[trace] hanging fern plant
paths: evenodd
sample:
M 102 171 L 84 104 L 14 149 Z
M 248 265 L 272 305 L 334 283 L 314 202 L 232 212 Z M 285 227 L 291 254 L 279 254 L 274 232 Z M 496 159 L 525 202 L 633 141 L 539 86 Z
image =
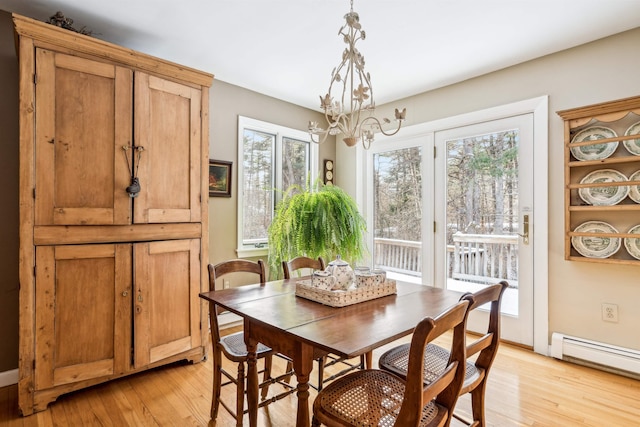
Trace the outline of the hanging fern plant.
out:
M 325 185 L 318 179 L 312 186 L 308 184 L 306 189 L 294 185 L 286 191 L 276 207 L 274 218 L 268 230 L 268 239 L 269 249 L 268 260 L 271 278 L 281 277 L 281 264 L 283 260 L 289 260 L 302 255 L 312 258 L 322 257 L 329 262 L 339 255 L 346 261 L 353 265 L 364 258 L 366 251 L 364 240 L 366 229 L 366 222 L 360 214 L 354 199 L 340 188 L 332 185 Z

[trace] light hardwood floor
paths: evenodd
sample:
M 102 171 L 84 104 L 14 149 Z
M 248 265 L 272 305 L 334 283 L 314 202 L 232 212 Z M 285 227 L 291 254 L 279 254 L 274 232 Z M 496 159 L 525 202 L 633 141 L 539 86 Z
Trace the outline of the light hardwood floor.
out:
M 617 427 L 640 426 L 640 381 L 541 356 L 514 346 L 502 344 L 488 383 L 487 398 L 487 416 L 490 426 L 544 426 L 557 427 L 580 426 Z M 220 408 L 217 424 L 210 421 L 209 414 L 211 394 L 211 359 L 205 362 L 191 365 L 175 364 L 117 380 L 63 396 L 49 406 L 48 410 L 26 417 L 20 417 L 17 407 L 17 385 L 0 388 L 0 427 L 35 426 L 231 426 L 235 423 L 224 409 Z M 259 410 L 259 425 L 265 427 L 295 426 L 296 396 L 291 396 Z M 457 412 L 468 415 L 469 399 L 463 396 L 457 407 Z M 387 348 L 383 347 L 374 353 L 374 361 Z M 230 391 L 222 396 L 233 400 L 230 387 L 225 387 Z M 276 364 L 277 373 L 284 369 L 284 365 Z M 311 402 L 316 395 L 312 389 Z M 453 426 L 462 425 L 454 421 Z

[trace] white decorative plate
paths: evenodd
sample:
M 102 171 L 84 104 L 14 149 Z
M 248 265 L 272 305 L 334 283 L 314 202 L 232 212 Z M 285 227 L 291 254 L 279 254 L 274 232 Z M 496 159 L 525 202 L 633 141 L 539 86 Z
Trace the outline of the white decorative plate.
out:
M 571 240 L 573 247 L 583 256 L 591 258 L 606 258 L 614 254 L 620 249 L 621 245 L 620 238 L 589 236 L 573 236 Z M 616 229 L 608 223 L 600 221 L 587 221 L 574 229 L 574 232 L 599 233 L 619 233 Z
M 637 238 L 624 238 L 624 244 L 626 249 L 629 254 L 633 257 L 640 260 L 640 236 Z M 631 228 L 627 233 L 634 234 L 640 234 L 640 223 Z
M 581 199 L 591 205 L 607 206 L 614 205 L 622 201 L 629 193 L 629 186 L 624 186 L 619 186 L 589 187 L 580 188 L 578 192 Z M 614 182 L 624 182 L 628 181 L 626 176 L 620 172 L 612 169 L 600 169 L 592 172 L 585 176 L 580 182 L 582 184 L 590 184 Z
M 622 141 L 628 152 L 632 154 L 640 157 L 640 139 L 633 139 L 629 140 Z M 628 128 L 625 133 L 626 136 L 631 135 L 640 134 L 640 122 L 637 122 Z
M 612 155 L 619 145 L 617 141 L 609 142 L 609 143 L 588 145 L 573 147 L 570 150 L 574 157 L 580 161 L 604 159 Z M 617 135 L 612 129 L 600 126 L 594 126 L 583 130 L 574 136 L 571 142 L 574 143 L 616 137 Z
M 640 185 L 633 185 L 629 186 L 629 197 L 636 203 L 640 203 Z M 640 170 L 639 170 L 635 172 L 629 177 L 629 181 L 640 181 Z

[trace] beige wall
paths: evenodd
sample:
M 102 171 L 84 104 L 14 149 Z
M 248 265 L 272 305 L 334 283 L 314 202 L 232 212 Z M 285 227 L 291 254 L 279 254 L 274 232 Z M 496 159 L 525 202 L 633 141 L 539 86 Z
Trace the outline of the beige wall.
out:
M 407 125 L 422 123 L 549 94 L 549 176 L 549 237 L 548 259 L 549 267 L 548 289 L 549 293 L 549 330 L 621 346 L 640 350 L 640 311 L 636 306 L 640 296 L 640 266 L 630 266 L 564 261 L 564 181 L 563 123 L 555 111 L 640 95 L 640 56 L 636 54 L 640 46 L 640 27 L 630 31 L 447 87 L 408 98 L 381 107 L 380 115 L 389 114 L 395 106 L 407 106 Z M 619 323 L 609 323 L 601 320 L 601 305 L 604 301 L 619 305 Z M 340 148 L 337 157 L 342 158 Z
M 0 11 L 0 176 L 0 337 L 0 373 L 17 368 L 18 358 L 18 237 L 18 125 L 18 71 L 15 51 L 11 18 L 8 13 Z

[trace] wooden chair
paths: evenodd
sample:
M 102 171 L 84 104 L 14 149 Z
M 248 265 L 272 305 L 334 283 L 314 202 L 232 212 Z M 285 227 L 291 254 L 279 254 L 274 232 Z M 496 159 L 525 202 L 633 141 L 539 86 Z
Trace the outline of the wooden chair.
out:
M 283 274 L 285 279 L 288 279 L 292 277 L 292 273 L 296 272 L 301 269 L 316 270 L 323 270 L 327 267 L 324 260 L 321 256 L 315 259 L 303 256 L 299 256 L 289 261 L 282 261 Z
M 410 349 L 407 380 L 403 379 L 387 371 L 370 369 L 354 372 L 342 377 L 327 385 L 316 397 L 313 407 L 313 426 L 318 426 L 322 423 L 328 426 L 421 426 L 428 427 L 449 425 L 454 407 L 465 376 L 465 349 L 464 338 L 468 303 L 465 299 L 433 319 L 428 317 L 419 322 L 413 333 Z M 453 328 L 452 344 L 449 350 L 450 357 L 444 364 L 444 368 L 439 362 L 434 366 L 423 363 L 426 344 Z M 431 378 L 428 384 L 422 381 L 423 377 Z
M 498 350 L 500 333 L 500 308 L 502 297 L 508 286 L 507 281 L 501 281 L 500 283 L 490 286 L 472 294 L 465 294 L 461 299 L 470 301 L 469 312 L 488 303 L 491 303 L 487 332 L 476 340 L 466 344 L 466 376 L 459 395 L 471 393 L 473 421 L 469 421 L 455 414 L 452 416 L 468 425 L 484 427 L 486 425 L 484 408 L 486 384 L 489 372 Z M 407 374 L 410 348 L 406 344 L 394 348 L 384 353 L 379 360 L 380 368 L 405 378 Z M 425 354 L 425 363 L 435 363 L 439 359 L 443 363 L 448 357 L 448 352 L 444 349 L 431 343 L 427 348 Z M 468 359 L 476 355 L 475 360 Z M 430 378 L 424 377 L 426 383 Z
M 243 426 L 243 415 L 249 411 L 244 409 L 244 398 L 246 391 L 245 362 L 247 362 L 247 352 L 243 332 L 221 336 L 218 321 L 218 316 L 221 308 L 210 302 L 209 309 L 213 355 L 213 384 L 211 414 L 213 421 L 217 418 L 218 409 L 220 403 L 236 420 L 237 427 Z M 257 351 L 257 359 L 264 359 L 264 369 L 258 372 L 264 374 L 263 380 L 259 385 L 261 392 L 262 401 L 259 406 L 261 407 L 273 402 L 295 391 L 295 388 L 284 382 L 284 379 L 291 376 L 291 371 L 275 378 L 271 378 L 272 357 L 277 354 L 271 348 L 259 343 Z M 260 283 L 264 283 L 266 279 L 265 268 L 262 260 L 255 262 L 246 260 L 236 259 L 214 265 L 208 264 L 210 290 L 216 290 L 216 280 L 225 274 L 236 273 L 252 273 L 257 275 Z M 230 384 L 236 384 L 236 407 L 235 411 L 221 399 L 221 388 Z M 268 400 L 263 400 L 267 397 L 269 386 L 275 383 L 279 383 L 285 387 L 285 392 L 279 394 Z M 237 372 L 234 376 L 222 368 L 222 354 L 231 361 L 237 363 Z M 222 382 L 223 374 L 228 381 Z
M 323 389 L 323 384 L 356 369 L 364 369 L 367 356 L 371 361 L 371 352 L 365 355 L 361 355 L 359 363 L 355 363 L 349 360 L 332 354 L 328 354 L 317 359 L 318 365 L 318 380 L 317 385 L 309 385 L 319 391 Z M 299 256 L 289 261 L 282 261 L 284 279 L 290 279 L 292 275 L 302 269 L 313 270 L 323 270 L 327 267 L 322 257 L 315 259 L 303 256 Z M 344 368 L 338 372 L 326 378 L 324 375 L 324 368 L 341 364 Z M 290 363 L 287 367 L 287 371 L 291 370 L 292 366 Z

